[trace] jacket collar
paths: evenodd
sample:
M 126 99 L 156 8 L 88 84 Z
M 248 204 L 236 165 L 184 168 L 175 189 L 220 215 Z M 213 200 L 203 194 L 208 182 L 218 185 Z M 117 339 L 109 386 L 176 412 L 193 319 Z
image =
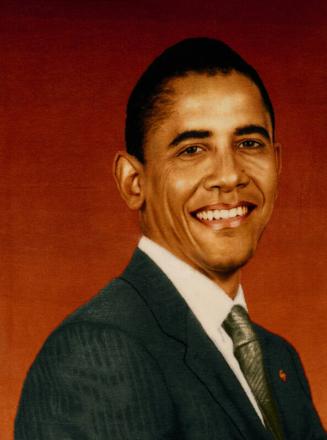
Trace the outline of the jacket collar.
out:
M 187 317 L 189 309 L 185 301 L 178 293 L 174 286 L 168 278 L 156 264 L 144 253 L 137 248 L 129 264 L 123 273 L 121 277 L 134 286 L 153 313 L 164 333 L 184 343 L 186 342 L 186 337 Z

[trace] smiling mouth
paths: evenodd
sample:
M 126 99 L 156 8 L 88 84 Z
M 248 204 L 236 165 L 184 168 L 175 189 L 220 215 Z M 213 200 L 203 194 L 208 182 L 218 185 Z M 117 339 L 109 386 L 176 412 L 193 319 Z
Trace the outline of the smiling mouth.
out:
M 242 221 L 246 219 L 255 208 L 254 204 L 246 202 L 243 202 L 236 205 L 220 205 L 204 207 L 192 213 L 192 216 L 201 222 L 210 225 L 219 225 L 229 227 L 236 227 L 240 225 Z

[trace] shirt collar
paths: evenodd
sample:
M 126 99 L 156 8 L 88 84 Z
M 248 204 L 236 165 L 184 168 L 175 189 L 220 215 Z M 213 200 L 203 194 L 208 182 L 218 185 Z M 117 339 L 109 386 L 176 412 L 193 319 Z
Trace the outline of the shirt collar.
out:
M 247 309 L 242 287 L 239 285 L 237 293 L 233 301 L 223 289 L 207 277 L 178 258 L 170 252 L 145 236 L 143 236 L 139 242 L 138 247 L 152 259 L 168 277 L 178 291 L 182 296 L 201 324 L 209 334 L 222 324 L 230 311 L 233 305 L 238 304 Z

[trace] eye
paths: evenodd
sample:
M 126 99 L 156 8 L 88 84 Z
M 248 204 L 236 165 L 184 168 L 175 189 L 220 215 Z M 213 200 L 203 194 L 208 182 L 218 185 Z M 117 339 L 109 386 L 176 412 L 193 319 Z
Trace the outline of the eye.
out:
M 179 153 L 179 156 L 193 156 L 203 151 L 203 148 L 197 145 L 192 145 L 187 147 Z
M 242 149 L 258 149 L 264 147 L 264 143 L 263 142 L 251 139 L 248 139 L 243 141 L 238 144 L 238 147 Z

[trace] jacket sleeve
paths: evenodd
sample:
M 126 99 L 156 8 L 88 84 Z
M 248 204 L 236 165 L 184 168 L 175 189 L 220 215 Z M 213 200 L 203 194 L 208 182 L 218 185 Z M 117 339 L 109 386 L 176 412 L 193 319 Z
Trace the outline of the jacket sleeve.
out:
M 15 440 L 127 440 L 132 439 L 153 440 L 174 438 L 174 411 L 164 379 L 155 361 L 148 352 L 129 336 L 118 329 L 84 323 L 78 323 L 64 327 L 53 334 L 49 339 L 33 364 L 25 382 L 15 424 Z

